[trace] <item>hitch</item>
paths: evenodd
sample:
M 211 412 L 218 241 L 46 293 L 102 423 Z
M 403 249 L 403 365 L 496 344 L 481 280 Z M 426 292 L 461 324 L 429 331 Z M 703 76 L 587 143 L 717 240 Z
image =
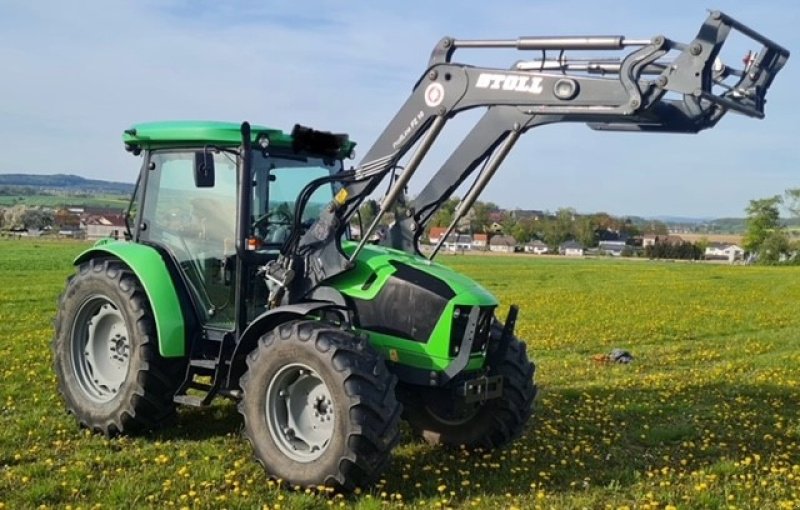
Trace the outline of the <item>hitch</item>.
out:
M 480 403 L 496 398 L 500 398 L 503 393 L 503 376 L 499 375 L 490 377 L 484 376 L 467 381 L 459 388 L 458 395 L 464 398 L 464 402 L 468 404 L 479 402 Z

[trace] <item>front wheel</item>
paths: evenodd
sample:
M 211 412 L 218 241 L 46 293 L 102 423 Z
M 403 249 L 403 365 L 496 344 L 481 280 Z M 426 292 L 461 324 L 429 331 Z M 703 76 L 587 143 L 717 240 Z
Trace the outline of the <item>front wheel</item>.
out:
M 70 413 L 84 426 L 108 436 L 156 428 L 173 416 L 175 407 L 171 398 L 182 378 L 185 362 L 182 358 L 174 359 L 162 358 L 158 352 L 156 329 L 149 302 L 141 284 L 133 273 L 123 263 L 112 259 L 98 258 L 84 262 L 70 279 L 60 299 L 52 348 L 54 366 L 60 392 Z
M 399 421 L 402 408 L 395 396 L 396 377 L 389 372 L 380 356 L 364 339 L 319 321 L 303 320 L 284 323 L 261 337 L 256 348 L 247 357 L 247 371 L 240 382 L 244 394 L 239 409 L 244 418 L 244 433 L 252 445 L 255 456 L 270 476 L 304 487 L 325 485 L 340 490 L 349 490 L 369 483 L 384 470 L 390 459 L 391 451 L 399 437 Z
M 480 448 L 486 450 L 502 447 L 520 436 L 532 414 L 532 406 L 537 391 L 533 381 L 535 367 L 527 356 L 525 344 L 513 337 L 500 359 L 491 360 L 487 376 L 503 376 L 503 396 L 480 403 L 467 404 L 454 397 L 452 389 L 419 387 L 409 385 L 401 387 L 400 395 L 405 408 L 404 417 L 415 432 L 429 443 L 455 447 L 463 446 L 470 449 Z M 498 341 L 502 327 L 494 324 L 492 333 L 494 341 Z

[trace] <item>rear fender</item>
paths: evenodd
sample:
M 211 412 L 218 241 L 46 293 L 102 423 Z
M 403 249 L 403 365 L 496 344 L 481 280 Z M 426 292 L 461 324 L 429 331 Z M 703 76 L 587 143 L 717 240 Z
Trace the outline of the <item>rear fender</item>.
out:
M 156 325 L 159 353 L 166 358 L 182 357 L 186 355 L 186 327 L 177 291 L 164 260 L 157 250 L 147 245 L 127 242 L 102 241 L 80 254 L 74 261 L 75 266 L 94 258 L 99 257 L 112 257 L 118 259 L 128 266 L 143 286 L 152 310 Z

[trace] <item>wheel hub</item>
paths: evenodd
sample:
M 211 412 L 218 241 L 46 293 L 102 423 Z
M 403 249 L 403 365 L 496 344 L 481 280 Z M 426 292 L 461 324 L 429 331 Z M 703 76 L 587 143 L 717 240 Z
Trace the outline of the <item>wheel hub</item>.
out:
M 292 459 L 302 462 L 310 462 L 320 457 L 327 447 L 333 435 L 334 423 L 334 409 L 329 389 L 317 373 L 305 365 L 297 363 L 284 366 L 271 380 L 268 386 L 266 396 L 266 417 L 270 432 L 278 449 Z
M 74 373 L 83 392 L 93 400 L 102 403 L 112 400 L 126 379 L 130 360 L 130 344 L 128 331 L 122 313 L 111 301 L 101 295 L 90 298 L 81 306 L 72 329 L 72 357 Z

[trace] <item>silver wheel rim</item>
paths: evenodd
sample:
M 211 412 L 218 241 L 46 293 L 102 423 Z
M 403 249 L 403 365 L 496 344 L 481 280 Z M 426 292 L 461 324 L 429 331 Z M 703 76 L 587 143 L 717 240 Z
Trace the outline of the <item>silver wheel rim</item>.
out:
M 130 353 L 131 347 L 129 334 L 122 314 L 112 301 L 102 296 L 92 296 L 82 304 L 77 314 L 71 333 L 71 347 L 74 374 L 82 391 L 92 400 L 99 403 L 109 402 L 115 397 L 126 378 L 130 361 Z
M 335 422 L 333 402 L 328 387 L 316 372 L 304 364 L 293 363 L 283 367 L 273 376 L 268 385 L 266 395 L 266 418 L 270 433 L 278 449 L 289 458 L 301 462 L 309 462 L 317 459 L 324 453 L 333 436 Z

